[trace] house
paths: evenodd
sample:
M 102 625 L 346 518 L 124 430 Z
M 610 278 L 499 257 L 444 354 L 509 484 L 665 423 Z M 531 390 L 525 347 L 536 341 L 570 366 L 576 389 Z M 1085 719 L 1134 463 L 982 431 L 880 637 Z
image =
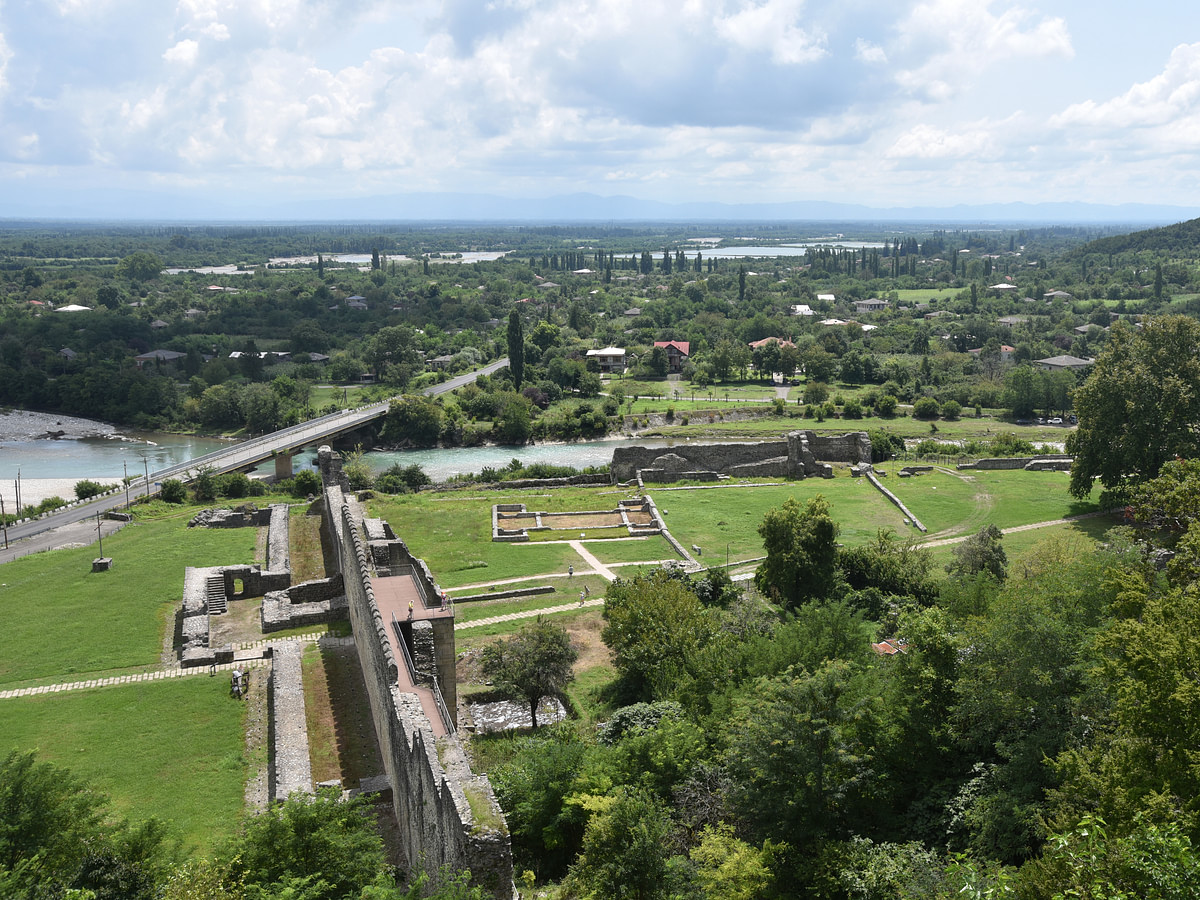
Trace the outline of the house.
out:
M 665 349 L 667 356 L 669 373 L 678 373 L 682 371 L 683 366 L 688 360 L 690 352 L 690 342 L 680 341 L 656 341 L 653 346 Z
M 844 320 L 833 318 L 829 318 L 820 321 L 818 324 L 825 326 L 839 326 L 847 324 Z
M 1015 327 L 1030 321 L 1029 316 L 1017 315 L 1006 315 L 1008 316 L 999 317 L 997 321 L 998 324 L 1010 327 Z
M 749 347 L 753 350 L 774 343 L 780 345 L 780 347 L 795 347 L 794 343 L 788 340 L 773 336 L 749 343 Z
M 999 283 L 989 286 L 989 290 L 1001 293 L 1017 290 L 1017 286 L 1006 282 Z
M 69 304 L 64 306 L 57 308 L 56 312 L 70 312 L 91 311 L 92 308 L 77 304 Z
M 452 364 L 454 357 L 447 354 L 438 356 L 429 361 L 432 368 L 440 370 L 448 367 Z
M 944 318 L 952 318 L 954 314 L 946 310 L 936 310 L 924 314 L 924 319 L 929 320 Z
M 833 293 L 818 293 L 816 296 L 816 300 L 820 302 L 824 301 L 832 304 L 837 300 Z
M 1060 355 L 1053 357 L 1036 360 L 1035 364 L 1040 368 L 1047 371 L 1074 370 L 1082 370 L 1094 364 L 1094 359 L 1083 359 L 1069 355 Z
M 351 298 L 346 301 L 346 307 L 349 309 L 362 310 L 366 310 L 369 308 L 367 303 L 362 300 L 358 300 Z
M 1043 295 L 1044 299 L 1051 301 L 1056 299 L 1069 300 L 1074 300 L 1073 296 L 1069 293 L 1059 290 L 1057 290 L 1048 292 Z
M 586 354 L 588 359 L 596 359 L 599 365 L 601 374 L 624 374 L 626 367 L 626 352 L 623 348 L 607 347 L 608 348 L 588 350 Z
M 157 349 L 134 357 L 135 362 L 140 370 L 146 362 L 160 363 L 164 364 L 177 361 L 187 356 L 183 352 L 159 349 Z
M 169 327 L 167 322 L 160 319 L 155 319 L 150 323 L 150 327 L 154 329 L 159 329 Z
M 856 313 L 861 314 L 878 312 L 886 309 L 888 305 L 886 301 L 876 298 L 872 298 L 866 300 L 854 301 Z
M 636 307 L 632 307 L 624 311 L 625 317 L 636 317 L 642 315 L 642 309 Z
M 1001 362 L 1010 362 L 1015 351 L 1014 347 L 1007 345 L 1000 345 L 1000 358 Z M 966 351 L 975 358 L 979 358 L 983 348 L 974 348 Z
M 808 304 L 798 304 L 791 307 L 791 314 L 797 316 L 813 316 L 814 312 Z
M 58 351 L 58 355 L 70 361 L 76 359 L 78 354 L 72 349 L 64 347 Z
M 905 652 L 907 643 L 905 639 L 890 638 L 877 643 L 871 643 L 872 651 L 881 656 L 891 656 Z

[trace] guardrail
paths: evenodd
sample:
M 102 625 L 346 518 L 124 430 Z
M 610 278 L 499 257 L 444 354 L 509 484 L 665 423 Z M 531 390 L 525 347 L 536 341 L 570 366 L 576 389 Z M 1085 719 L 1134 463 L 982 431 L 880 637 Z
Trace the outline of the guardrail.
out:
M 429 683 L 438 712 L 447 733 L 452 734 L 456 732 L 456 727 L 444 700 L 436 675 L 427 675 L 417 671 L 398 620 L 394 612 L 391 615 L 393 629 L 397 640 L 401 648 L 405 664 L 414 687 L 420 686 L 422 679 L 428 679 Z
M 320 431 L 323 424 L 330 424 L 342 418 L 348 424 L 360 424 L 373 418 L 385 411 L 391 400 L 371 404 L 348 411 L 344 410 L 330 414 L 235 444 L 230 446 L 151 473 L 151 478 L 158 480 L 198 468 L 232 454 L 279 442 L 282 438 L 303 433 L 308 430 Z

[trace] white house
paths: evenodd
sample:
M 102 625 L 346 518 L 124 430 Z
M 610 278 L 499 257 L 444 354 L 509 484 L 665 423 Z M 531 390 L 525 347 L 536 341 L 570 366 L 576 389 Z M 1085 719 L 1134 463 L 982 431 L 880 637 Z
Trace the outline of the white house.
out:
M 624 348 L 606 347 L 608 348 L 588 350 L 586 354 L 588 358 L 597 360 L 602 374 L 624 374 L 626 367 L 626 352 Z

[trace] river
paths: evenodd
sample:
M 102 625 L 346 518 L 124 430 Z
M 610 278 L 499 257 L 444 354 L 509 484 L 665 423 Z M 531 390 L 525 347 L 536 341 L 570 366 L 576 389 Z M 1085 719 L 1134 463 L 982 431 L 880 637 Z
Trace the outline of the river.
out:
M 16 479 L 19 473 L 23 506 L 56 495 L 72 500 L 74 483 L 82 479 L 117 484 L 126 472 L 135 477 L 186 461 L 228 445 L 215 439 L 168 434 L 125 431 L 107 423 L 48 413 L 13 411 L 0 413 L 0 494 L 10 510 L 15 502 Z M 444 481 L 463 473 L 475 473 L 485 467 L 504 468 L 515 457 L 525 464 L 544 463 L 582 468 L 609 464 L 616 446 L 634 443 L 644 446 L 667 447 L 679 442 L 661 439 L 642 441 L 632 438 L 611 438 L 599 440 L 519 446 L 497 446 L 399 451 L 373 451 L 365 459 L 377 474 L 396 464 L 407 466 L 417 463 L 434 481 Z M 312 464 L 316 452 L 311 450 L 297 455 L 293 463 L 297 471 Z
M 74 483 L 85 478 L 106 483 L 118 483 L 125 472 L 138 476 L 182 462 L 221 448 L 228 443 L 209 438 L 122 430 L 108 423 L 57 414 L 14 410 L 0 413 L 0 493 L 10 513 L 15 502 L 16 480 L 20 476 L 22 505 L 28 505 L 53 495 L 74 499 Z

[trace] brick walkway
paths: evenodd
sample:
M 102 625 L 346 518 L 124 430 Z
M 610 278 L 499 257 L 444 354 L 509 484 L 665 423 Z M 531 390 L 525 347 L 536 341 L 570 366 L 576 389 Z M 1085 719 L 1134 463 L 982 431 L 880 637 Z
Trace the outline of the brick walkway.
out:
M 152 671 L 118 676 L 94 678 L 80 681 L 59 683 L 0 691 L 0 699 L 7 699 L 93 688 L 147 682 L 175 678 L 211 675 L 215 672 L 228 672 L 235 668 L 248 669 L 260 668 L 269 664 L 270 660 L 261 657 L 261 650 L 272 643 L 281 642 L 302 642 L 311 643 L 325 636 L 325 632 L 315 632 L 307 634 L 273 640 L 266 639 L 258 641 L 234 645 L 235 652 L 258 651 L 260 655 L 214 666 L 183 667 L 176 665 Z

